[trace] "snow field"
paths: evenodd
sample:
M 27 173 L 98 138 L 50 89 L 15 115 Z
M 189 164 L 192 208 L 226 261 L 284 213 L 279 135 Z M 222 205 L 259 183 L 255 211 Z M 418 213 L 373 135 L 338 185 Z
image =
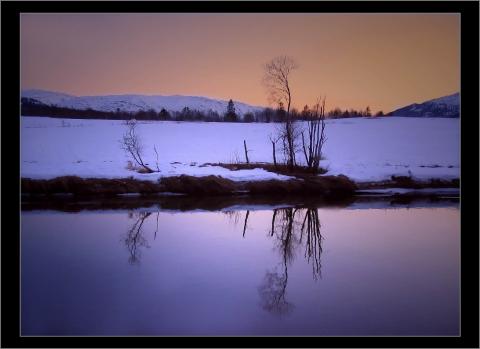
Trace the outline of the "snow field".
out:
M 151 121 L 139 122 L 137 129 L 143 144 L 144 160 L 152 168 L 156 168 L 155 146 L 159 154 L 159 173 L 142 174 L 126 169 L 129 158 L 121 148 L 120 140 L 126 129 L 123 121 L 66 119 L 35 117 L 21 117 L 21 177 L 44 179 L 67 175 L 110 178 L 131 177 L 156 181 L 159 177 L 185 174 L 194 176 L 217 175 L 234 180 L 288 179 L 290 177 L 278 175 L 261 169 L 232 171 L 220 167 L 200 166 L 205 163 L 232 162 L 244 161 L 243 139 L 247 141 L 250 162 L 272 162 L 272 147 L 268 135 L 275 135 L 278 124 L 252 123 L 222 123 Z M 388 179 L 392 175 L 411 175 L 417 179 L 440 178 L 450 179 L 460 177 L 460 142 L 459 119 L 386 117 L 373 119 L 347 119 L 327 120 L 326 132 L 327 137 L 321 166 L 327 168 L 329 175 L 343 174 L 357 181 L 370 181 Z M 299 149 L 297 159 L 303 161 L 303 155 Z M 281 158 L 279 143 L 277 149 L 277 159 Z

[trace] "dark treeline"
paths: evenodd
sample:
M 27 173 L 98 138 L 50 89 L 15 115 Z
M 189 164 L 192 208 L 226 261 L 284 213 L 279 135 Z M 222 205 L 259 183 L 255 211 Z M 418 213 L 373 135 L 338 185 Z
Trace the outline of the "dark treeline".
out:
M 21 98 L 21 115 L 26 116 L 40 116 L 62 118 L 89 119 L 130 120 L 130 119 L 143 120 L 174 121 L 193 121 L 216 122 L 243 122 L 247 123 L 256 122 L 264 123 L 277 122 L 285 122 L 287 115 L 282 105 L 278 109 L 266 108 L 265 109 L 247 113 L 242 116 L 236 114 L 232 101 L 228 107 L 224 114 L 211 110 L 204 112 L 185 107 L 180 111 L 168 111 L 164 109 L 158 112 L 152 109 L 148 110 L 140 110 L 136 112 L 128 112 L 118 109 L 115 111 L 102 111 L 90 109 L 77 109 L 47 105 L 34 99 L 26 98 Z M 327 118 L 372 117 L 368 106 L 367 109 L 358 111 L 353 109 L 343 111 L 337 108 L 326 114 Z M 311 119 L 313 114 L 309 107 L 305 106 L 301 113 L 294 109 L 290 111 L 293 118 L 297 120 L 307 120 Z M 381 111 L 374 116 L 384 116 Z
M 359 110 L 349 109 L 341 110 L 340 108 L 336 108 L 328 112 L 327 117 L 328 118 L 334 118 L 332 119 L 341 118 L 365 117 L 380 117 L 387 116 L 381 111 L 377 112 L 376 114 L 372 114 L 370 108 L 367 106 L 365 110 Z
M 339 108 L 336 108 L 325 113 L 325 117 L 328 119 L 346 118 L 363 117 L 378 117 L 387 116 L 381 111 L 377 112 L 376 114 L 372 114 L 369 105 L 363 110 L 347 109 L 343 110 Z M 295 109 L 291 109 L 291 113 L 296 119 L 303 120 L 307 120 L 311 119 L 311 118 L 314 113 L 312 109 L 307 105 L 305 105 L 302 111 L 303 112 L 299 112 Z

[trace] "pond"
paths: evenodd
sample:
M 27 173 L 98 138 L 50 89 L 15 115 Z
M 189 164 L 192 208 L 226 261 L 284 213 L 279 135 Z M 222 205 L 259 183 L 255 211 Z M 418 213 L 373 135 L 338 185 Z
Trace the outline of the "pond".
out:
M 388 335 L 459 336 L 459 308 L 460 220 L 458 200 L 424 201 L 395 205 L 385 200 L 354 201 L 344 205 L 304 204 L 240 204 L 210 209 L 191 206 L 182 210 L 149 203 L 146 207 L 75 210 L 71 212 L 54 209 L 23 209 L 21 216 L 21 332 L 23 336 L 34 335 L 215 336 L 367 336 Z

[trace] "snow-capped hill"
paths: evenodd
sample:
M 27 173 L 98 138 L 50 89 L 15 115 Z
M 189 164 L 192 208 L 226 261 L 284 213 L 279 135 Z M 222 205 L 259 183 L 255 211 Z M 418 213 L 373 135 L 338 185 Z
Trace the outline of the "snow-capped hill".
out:
M 146 111 L 152 109 L 158 112 L 164 109 L 168 111 L 180 111 L 186 107 L 192 110 L 196 110 L 204 112 L 211 110 L 221 114 L 226 113 L 228 101 L 224 100 L 218 100 L 205 97 L 174 95 L 170 96 L 154 95 L 117 95 L 95 96 L 74 96 L 66 94 L 41 90 L 23 90 L 22 97 L 38 100 L 44 104 L 83 110 L 90 109 L 102 111 L 119 111 L 135 112 L 141 110 Z M 234 101 L 236 112 L 241 115 L 263 109 L 262 107 L 253 106 L 236 101 Z
M 456 93 L 451 95 L 446 96 L 435 99 L 429 100 L 419 104 L 415 103 L 395 110 L 388 114 L 392 116 L 421 117 L 453 117 L 451 118 L 459 117 L 460 113 L 460 93 Z
M 23 90 L 21 94 L 21 98 L 27 98 L 35 100 L 43 103 L 49 105 L 56 105 L 60 106 L 64 103 L 66 103 L 73 98 L 75 98 L 75 96 L 57 92 L 43 90 L 37 89 L 31 89 L 27 90 Z
M 436 99 L 430 100 L 430 102 L 438 104 L 442 104 L 455 106 L 459 106 L 460 104 L 460 95 L 457 91 L 457 93 L 450 95 L 442 97 Z

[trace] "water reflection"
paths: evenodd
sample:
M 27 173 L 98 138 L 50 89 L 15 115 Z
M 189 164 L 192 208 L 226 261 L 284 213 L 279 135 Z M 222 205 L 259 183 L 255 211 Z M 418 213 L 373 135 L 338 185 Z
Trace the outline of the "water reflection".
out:
M 258 289 L 261 299 L 261 304 L 263 309 L 275 315 L 283 315 L 291 313 L 294 306 L 285 299 L 285 295 L 288 279 L 288 273 L 286 264 L 285 264 L 283 273 L 280 273 L 275 270 L 266 272 L 263 282 Z
M 292 312 L 293 304 L 289 303 L 285 297 L 288 281 L 288 267 L 293 261 L 297 248 L 305 244 L 304 251 L 304 256 L 309 264 L 312 263 L 312 269 L 313 279 L 316 280 L 321 276 L 321 268 L 322 238 L 320 228 L 321 227 L 317 208 L 295 209 L 293 208 L 273 209 L 271 228 L 269 235 L 275 238 L 275 244 L 281 255 L 281 261 L 277 267 L 272 271 L 267 271 L 262 284 L 259 288 L 259 292 L 262 300 L 262 308 L 272 313 L 282 315 Z
M 227 210 L 222 213 L 226 216 L 229 223 L 230 224 L 231 224 L 235 227 L 237 226 L 240 220 L 241 216 L 241 211 L 233 210 Z
M 304 254 L 307 259 L 308 263 L 312 262 L 312 271 L 314 279 L 321 278 L 321 266 L 322 240 L 323 238 L 320 230 L 321 226 L 318 214 L 318 209 L 306 209 L 305 215 L 300 232 L 301 232 L 300 241 L 301 244 L 305 232 L 305 254 Z
M 273 238 L 274 247 L 280 254 L 281 260 L 276 267 L 267 271 L 262 283 L 258 288 L 261 300 L 261 305 L 263 309 L 274 314 L 283 315 L 290 313 L 295 306 L 286 300 L 286 293 L 288 282 L 288 266 L 292 264 L 298 249 L 303 245 L 304 257 L 312 267 L 312 276 L 315 281 L 321 278 L 321 262 L 322 244 L 321 225 L 317 208 L 288 208 L 272 209 L 271 229 L 268 233 L 269 237 Z M 128 262 L 133 265 L 139 265 L 141 257 L 141 248 L 151 248 L 143 230 L 145 219 L 153 217 L 152 212 L 138 212 L 130 211 L 128 215 L 129 219 L 133 219 L 133 224 L 128 228 L 124 241 L 129 253 Z M 242 217 L 242 211 L 225 211 L 224 213 L 232 224 L 237 227 Z M 250 210 L 245 210 L 242 229 L 242 237 L 245 238 L 249 220 Z M 156 213 L 156 228 L 153 234 L 155 240 L 158 230 L 158 220 L 160 212 L 159 209 Z
M 241 216 L 241 211 L 229 210 L 223 212 L 226 216 L 230 224 L 231 224 L 235 227 L 237 227 L 238 223 L 240 222 Z M 246 230 L 247 232 L 249 213 L 250 215 L 250 210 L 247 210 L 245 214 L 243 226 L 242 237 L 244 237 L 245 239 Z
M 245 216 L 243 231 L 243 232 L 242 236 L 245 237 L 245 234 L 247 227 L 249 214 L 250 212 L 248 209 Z
M 365 335 L 458 335 L 458 314 L 459 212 L 456 206 L 390 209 L 379 203 L 358 202 L 346 209 L 324 208 L 306 203 L 277 203 L 273 205 L 242 203 L 212 212 L 202 209 L 186 212 L 156 206 L 71 214 L 52 211 L 22 212 L 22 335 Z
M 134 265 L 140 263 L 141 252 L 140 247 L 150 248 L 150 247 L 142 229 L 144 222 L 151 214 L 151 212 L 129 212 L 128 217 L 135 220 L 133 225 L 127 230 L 126 237 L 124 238 L 124 242 L 130 255 L 128 260 L 130 264 Z

